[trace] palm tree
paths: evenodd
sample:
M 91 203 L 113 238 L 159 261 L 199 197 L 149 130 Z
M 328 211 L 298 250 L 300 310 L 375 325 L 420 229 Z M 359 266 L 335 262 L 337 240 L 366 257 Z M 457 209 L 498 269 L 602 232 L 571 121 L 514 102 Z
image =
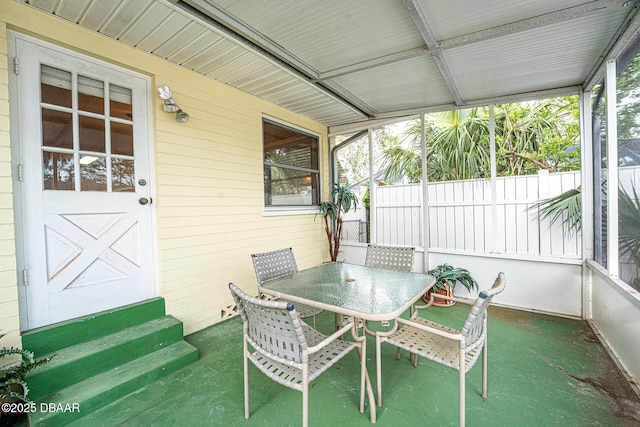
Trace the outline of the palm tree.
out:
M 343 220 L 342 218 L 343 214 L 349 212 L 352 207 L 356 210 L 358 201 L 357 196 L 350 191 L 348 182 L 341 186 L 339 183 L 334 183 L 331 193 L 331 201 L 320 202 L 320 212 L 323 216 L 325 224 L 325 231 L 328 239 L 331 261 L 336 262 L 339 254 Z
M 579 132 L 576 96 L 525 103 L 496 106 L 495 112 L 497 153 L 498 157 L 498 175 L 516 175 L 532 173 L 542 168 L 550 171 L 579 170 L 579 145 L 577 141 Z M 430 180 L 457 180 L 489 177 L 489 121 L 487 108 L 473 108 L 426 114 L 425 119 L 427 171 Z M 403 137 L 409 142 L 409 147 L 395 147 L 384 150 L 380 156 L 386 171 L 385 180 L 397 181 L 405 175 L 413 184 L 420 181 L 421 173 L 420 122 L 416 120 Z
M 577 100 L 574 96 L 520 104 L 509 104 L 501 105 L 496 108 L 496 140 L 499 175 L 523 175 L 536 173 L 540 169 L 544 169 L 554 172 L 579 169 L 579 133 Z
M 462 110 L 455 110 L 426 114 L 427 171 L 431 180 L 466 179 L 483 177 L 488 174 L 489 146 L 488 118 L 485 109 L 474 108 Z M 416 121 L 407 131 L 404 136 L 410 143 L 410 147 L 397 146 L 384 150 L 381 155 L 382 165 L 386 169 L 385 180 L 397 181 L 403 176 L 407 176 L 411 183 L 420 182 L 422 170 L 420 139 L 421 132 L 420 122 Z
M 618 217 L 619 225 L 619 238 L 621 255 L 628 254 L 640 270 L 640 197 L 637 192 L 635 186 L 632 186 L 630 195 L 621 188 L 619 190 L 619 213 Z M 640 277 L 636 277 L 633 284 L 636 289 L 640 289 Z

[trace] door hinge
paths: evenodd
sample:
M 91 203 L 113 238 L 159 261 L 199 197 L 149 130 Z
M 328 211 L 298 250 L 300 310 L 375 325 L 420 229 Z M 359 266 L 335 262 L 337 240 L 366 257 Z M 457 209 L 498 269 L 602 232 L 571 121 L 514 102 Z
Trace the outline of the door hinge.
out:
M 23 277 L 23 286 L 28 286 L 28 271 L 27 269 L 23 269 L 22 273 Z
M 17 56 L 15 57 L 14 58 L 14 73 L 17 75 L 19 75 L 20 70 L 19 65 L 19 60 Z
M 23 169 L 22 164 L 18 164 L 17 167 L 17 173 L 18 181 L 21 182 L 23 181 Z

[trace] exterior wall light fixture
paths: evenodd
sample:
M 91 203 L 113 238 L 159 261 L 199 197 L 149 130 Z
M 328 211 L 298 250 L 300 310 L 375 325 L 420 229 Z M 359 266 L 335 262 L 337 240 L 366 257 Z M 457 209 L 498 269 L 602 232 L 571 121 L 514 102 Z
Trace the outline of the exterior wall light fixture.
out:
M 172 90 L 168 86 L 165 85 L 158 87 L 157 92 L 158 96 L 164 100 L 163 111 L 171 113 L 176 113 L 176 121 L 182 123 L 183 123 L 189 120 L 189 115 L 180 108 L 176 102 L 172 95 Z

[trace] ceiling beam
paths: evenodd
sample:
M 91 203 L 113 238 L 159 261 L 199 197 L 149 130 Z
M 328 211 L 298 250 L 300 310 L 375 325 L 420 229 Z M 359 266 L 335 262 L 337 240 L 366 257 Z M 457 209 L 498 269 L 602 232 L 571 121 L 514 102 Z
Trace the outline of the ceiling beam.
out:
M 447 111 L 461 107 L 452 103 L 438 105 L 421 107 L 403 110 L 399 110 L 381 113 L 374 119 L 331 126 L 329 128 L 329 135 L 334 136 L 352 132 L 359 130 L 379 127 L 384 125 L 417 118 L 420 114 L 427 113 Z M 537 99 L 541 100 L 545 99 L 579 94 L 582 90 L 582 86 L 576 85 L 545 90 L 528 92 L 491 98 L 471 100 L 466 101 L 465 108 L 482 107 L 490 105 L 497 105 L 535 100 Z
M 424 55 L 428 55 L 434 49 L 439 52 L 454 48 L 492 39 L 511 35 L 521 32 L 541 27 L 560 23 L 598 13 L 611 8 L 618 8 L 635 4 L 638 0 L 596 0 L 588 3 L 521 20 L 487 29 L 440 41 L 435 41 L 432 47 L 425 47 L 412 49 L 357 63 L 319 74 L 317 81 L 321 81 L 373 68 L 391 63 L 398 62 Z
M 245 39 L 250 41 L 261 48 L 284 61 L 311 78 L 317 78 L 319 72 L 274 42 L 252 28 L 222 8 L 204 0 L 183 0 L 183 2 L 188 4 L 213 19 L 218 23 L 231 30 Z M 176 3 L 181 3 L 177 0 Z
M 317 81 L 318 72 L 278 45 L 251 28 L 233 16 L 203 0 L 166 0 L 170 3 L 174 4 L 178 9 L 202 21 L 217 32 L 256 54 L 260 55 L 300 79 L 364 117 L 374 117 L 376 112 L 357 98 L 352 96 L 348 97 L 344 95 L 344 90 L 339 91 L 323 82 Z
M 452 97 L 457 105 L 464 105 L 464 102 L 455 83 L 454 79 L 447 66 L 446 62 L 442 56 L 436 39 L 428 24 L 427 20 L 418 3 L 418 0 L 403 0 L 403 2 L 430 52 L 450 92 Z
M 591 70 L 583 86 L 583 90 L 589 91 L 603 79 L 605 66 L 608 60 L 617 58 L 625 49 L 631 40 L 635 38 L 640 30 L 640 7 L 636 1 L 629 13 L 624 23 L 619 27 L 617 32 L 603 52 L 599 60 Z
M 339 68 L 319 74 L 317 81 L 321 81 L 349 74 L 377 67 L 388 64 L 402 61 L 430 54 L 429 49 L 425 47 L 419 47 L 391 54 Z

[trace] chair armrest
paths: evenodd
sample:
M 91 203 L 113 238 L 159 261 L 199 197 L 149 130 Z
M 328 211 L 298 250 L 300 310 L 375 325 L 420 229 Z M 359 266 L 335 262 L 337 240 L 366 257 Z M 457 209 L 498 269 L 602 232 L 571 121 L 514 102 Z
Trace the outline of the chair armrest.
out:
M 303 350 L 303 353 L 312 354 L 320 350 L 329 344 L 342 336 L 351 329 L 353 328 L 354 322 L 350 322 L 341 328 L 330 336 L 329 336 L 319 343 L 312 347 L 309 347 L 305 350 Z
M 396 318 L 396 322 L 430 333 L 437 335 L 456 341 L 463 341 L 464 338 L 460 333 L 454 334 L 447 332 L 425 325 L 421 323 L 410 320 L 406 320 L 401 318 Z

